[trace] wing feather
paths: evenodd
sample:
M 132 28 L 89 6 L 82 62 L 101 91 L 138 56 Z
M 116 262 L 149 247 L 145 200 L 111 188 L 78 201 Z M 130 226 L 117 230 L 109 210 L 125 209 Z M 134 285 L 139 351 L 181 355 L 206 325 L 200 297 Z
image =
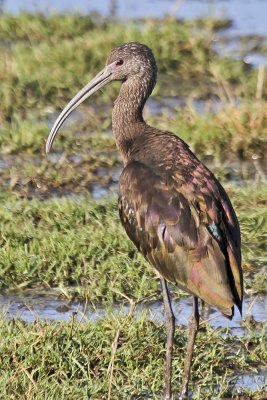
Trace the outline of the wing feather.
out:
M 217 307 L 227 316 L 231 318 L 233 314 L 234 303 L 241 309 L 242 299 L 242 277 L 240 247 L 240 233 L 237 219 L 228 197 L 223 188 L 211 173 L 201 180 L 202 184 L 193 181 L 186 183 L 173 174 L 156 170 L 140 162 L 132 161 L 123 170 L 119 183 L 119 208 L 121 221 L 128 235 L 138 249 L 163 277 L 178 284 L 181 288 L 201 298 L 208 303 Z

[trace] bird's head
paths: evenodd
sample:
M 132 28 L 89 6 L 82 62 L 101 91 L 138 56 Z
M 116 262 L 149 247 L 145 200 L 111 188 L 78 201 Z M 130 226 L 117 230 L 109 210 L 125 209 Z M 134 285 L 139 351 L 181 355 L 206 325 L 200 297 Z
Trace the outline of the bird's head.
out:
M 141 78 L 145 75 L 149 75 L 153 74 L 156 75 L 157 69 L 155 60 L 152 52 L 150 48 L 143 44 L 134 42 L 130 43 L 123 44 L 113 49 L 107 59 L 106 68 L 112 68 L 112 80 L 116 80 L 123 81 L 133 77 L 134 78 Z
M 48 153 L 51 149 L 55 137 L 61 126 L 74 109 L 99 89 L 111 81 L 125 81 L 129 79 L 145 79 L 151 82 L 153 87 L 155 83 L 157 71 L 156 63 L 152 52 L 146 45 L 138 43 L 132 42 L 130 43 L 123 44 L 113 49 L 107 59 L 105 68 L 98 73 L 84 88 L 79 91 L 63 110 L 57 119 L 51 131 L 46 144 L 46 152 Z

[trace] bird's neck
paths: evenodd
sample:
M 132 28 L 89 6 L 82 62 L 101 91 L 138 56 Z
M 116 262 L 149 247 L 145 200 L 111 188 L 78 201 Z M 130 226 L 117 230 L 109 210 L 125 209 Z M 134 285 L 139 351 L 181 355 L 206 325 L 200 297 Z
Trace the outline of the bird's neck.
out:
M 146 124 L 143 118 L 143 109 L 146 101 L 152 90 L 153 90 L 154 84 L 152 85 L 151 81 L 143 79 L 134 79 L 123 82 L 118 96 L 114 104 L 112 115 L 112 127 L 118 149 L 122 154 L 125 162 L 127 161 L 128 155 L 136 139 L 145 133 Z

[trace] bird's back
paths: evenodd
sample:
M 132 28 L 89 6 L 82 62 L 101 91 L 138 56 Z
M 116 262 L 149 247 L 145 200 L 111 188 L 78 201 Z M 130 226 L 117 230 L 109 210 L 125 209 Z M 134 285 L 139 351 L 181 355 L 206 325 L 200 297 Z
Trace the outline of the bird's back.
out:
M 157 270 L 166 279 L 177 284 L 181 288 L 201 298 L 207 303 L 217 307 L 225 316 L 232 317 L 234 303 L 241 311 L 243 291 L 240 244 L 240 232 L 237 218 L 227 194 L 211 172 L 197 159 L 184 142 L 174 135 L 168 133 L 153 130 L 137 140 L 132 148 L 126 165 L 121 175 L 119 183 L 119 203 L 120 217 L 128 235 L 138 249 Z

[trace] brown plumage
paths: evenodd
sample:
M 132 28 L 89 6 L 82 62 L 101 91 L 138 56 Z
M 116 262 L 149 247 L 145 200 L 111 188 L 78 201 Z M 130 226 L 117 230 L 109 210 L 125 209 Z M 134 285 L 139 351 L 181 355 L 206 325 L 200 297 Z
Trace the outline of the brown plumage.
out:
M 119 209 L 121 221 L 129 237 L 148 262 L 155 267 L 161 278 L 165 310 L 167 334 L 167 347 L 164 398 L 168 400 L 171 396 L 171 363 L 174 327 L 174 320 L 165 279 L 174 283 L 194 296 L 194 312 L 189 324 L 190 332 L 182 389 L 180 399 L 188 398 L 188 385 L 193 348 L 199 320 L 197 297 L 217 308 L 230 319 L 234 314 L 234 304 L 241 312 L 243 293 L 240 244 L 240 232 L 237 218 L 227 194 L 214 176 L 196 157 L 182 140 L 173 134 L 157 129 L 146 124 L 142 115 L 144 104 L 155 86 L 157 73 L 156 63 L 152 52 L 147 46 L 137 43 L 127 43 L 114 49 L 108 57 L 106 67 L 87 85 L 74 98 L 65 108 L 54 125 L 47 142 L 47 152 L 51 147 L 55 136 L 63 122 L 74 108 L 102 86 L 113 80 L 122 80 L 120 92 L 114 104 L 112 119 L 112 126 L 117 146 L 124 158 L 124 168 L 119 181 Z
M 176 283 L 183 289 L 202 299 L 209 304 L 217 307 L 227 316 L 232 317 L 235 303 L 241 310 L 242 298 L 242 288 L 240 272 L 240 237 L 237 219 L 230 202 L 223 188 L 210 172 L 195 157 L 184 143 L 174 135 L 153 130 L 152 134 L 149 138 L 144 134 L 138 144 L 139 149 L 133 149 L 126 167 L 123 171 L 119 183 L 120 192 L 119 201 L 120 216 L 127 233 L 138 249 L 163 277 L 172 282 Z M 153 147 L 162 161 L 160 165 L 151 160 L 149 154 Z M 144 152 L 147 143 L 150 147 Z

